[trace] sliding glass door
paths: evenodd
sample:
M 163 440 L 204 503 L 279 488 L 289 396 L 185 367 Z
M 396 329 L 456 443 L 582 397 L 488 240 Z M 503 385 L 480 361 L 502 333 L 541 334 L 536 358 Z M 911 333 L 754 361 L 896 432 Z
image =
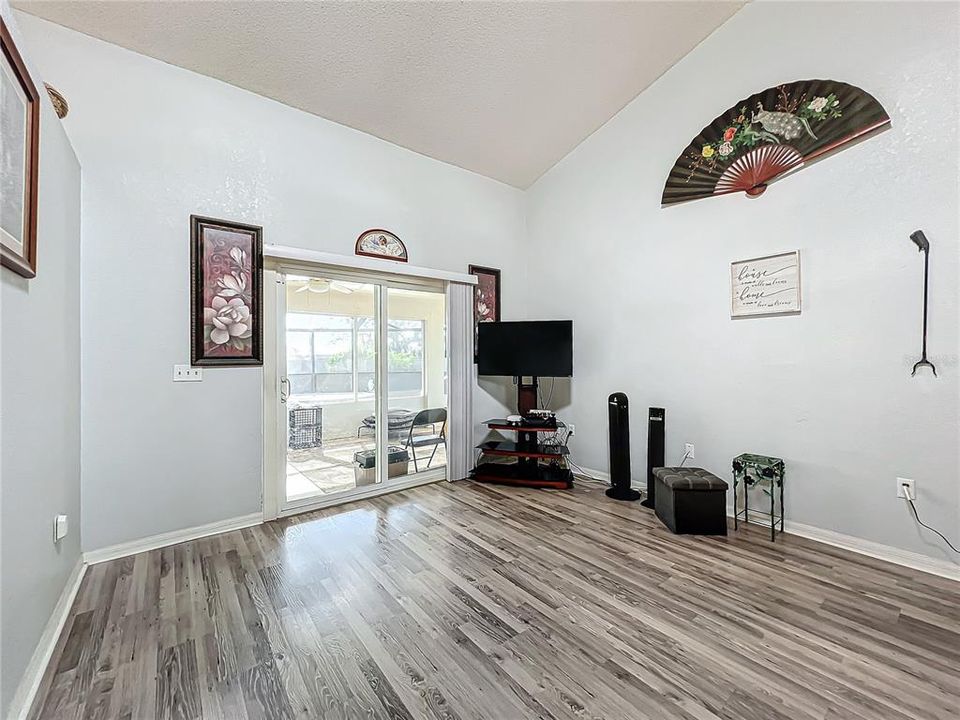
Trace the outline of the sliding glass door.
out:
M 401 288 L 388 288 L 386 308 L 387 323 L 386 351 L 389 440 L 391 457 L 399 458 L 399 462 L 390 464 L 394 476 L 426 473 L 446 467 L 447 394 L 446 357 L 445 298 L 443 293 Z
M 446 441 L 446 353 L 445 298 L 440 288 L 423 288 L 352 274 L 291 272 L 280 275 L 278 303 L 279 424 L 278 440 L 282 469 L 280 494 L 282 513 L 306 509 L 371 494 L 416 480 L 445 477 Z
M 375 327 L 380 289 L 378 285 L 306 276 L 286 276 L 285 341 L 285 374 L 281 379 L 282 420 L 286 425 L 286 459 L 284 496 L 288 504 L 348 491 L 377 482 L 375 467 L 377 445 L 376 426 L 377 353 Z M 358 473 L 355 465 L 363 465 Z

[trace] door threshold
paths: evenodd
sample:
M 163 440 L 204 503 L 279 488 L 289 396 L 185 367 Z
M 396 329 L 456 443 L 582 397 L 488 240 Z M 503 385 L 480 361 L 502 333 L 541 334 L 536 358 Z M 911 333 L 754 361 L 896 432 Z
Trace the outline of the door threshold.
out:
M 367 499 L 394 492 L 446 480 L 446 467 L 419 473 L 407 480 L 385 484 L 368 486 L 325 497 L 313 498 L 285 508 L 280 511 L 277 517 L 281 518 L 344 504 L 360 500 Z

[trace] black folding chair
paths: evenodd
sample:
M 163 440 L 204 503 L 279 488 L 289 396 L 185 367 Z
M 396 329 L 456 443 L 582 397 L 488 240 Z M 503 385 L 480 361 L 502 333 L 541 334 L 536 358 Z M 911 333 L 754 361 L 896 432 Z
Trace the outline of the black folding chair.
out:
M 410 427 L 407 439 L 403 443 L 404 447 L 409 449 L 413 457 L 415 472 L 419 472 L 416 452 L 416 448 L 428 447 L 432 446 L 432 451 L 426 468 L 429 469 L 436 452 L 437 446 L 441 444 L 445 445 L 445 427 L 447 416 L 446 408 L 423 409 L 416 414 Z M 437 423 L 441 425 L 439 434 L 423 435 L 414 437 L 414 433 L 417 427 L 431 426 L 435 432 Z

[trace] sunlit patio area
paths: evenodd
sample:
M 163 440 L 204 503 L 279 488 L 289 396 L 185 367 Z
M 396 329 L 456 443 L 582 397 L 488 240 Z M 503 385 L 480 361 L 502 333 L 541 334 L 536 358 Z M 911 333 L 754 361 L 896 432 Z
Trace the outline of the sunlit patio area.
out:
M 290 502 L 342 493 L 376 482 L 376 401 L 385 389 L 390 409 L 386 414 L 388 455 L 386 480 L 446 466 L 446 383 L 444 298 L 443 293 L 391 288 L 386 296 L 384 315 L 386 370 L 378 381 L 376 288 L 370 284 L 314 277 L 288 277 L 286 281 L 286 382 L 290 395 L 286 402 L 287 427 L 286 500 Z
M 324 440 L 321 446 L 307 448 L 289 449 L 287 457 L 287 500 L 292 501 L 351 490 L 360 485 L 375 483 L 375 467 L 363 468 L 357 460 L 357 453 L 372 452 L 375 447 L 373 433 L 361 432 L 361 437 Z M 388 466 L 388 476 L 393 478 L 446 466 L 446 447 L 444 443 L 423 447 L 406 447 L 408 433 L 398 438 L 395 433 L 390 433 L 390 462 Z M 440 426 L 435 434 L 432 425 L 415 429 L 413 436 L 414 443 L 424 439 L 439 436 Z M 414 450 L 416 454 L 416 465 L 414 461 Z

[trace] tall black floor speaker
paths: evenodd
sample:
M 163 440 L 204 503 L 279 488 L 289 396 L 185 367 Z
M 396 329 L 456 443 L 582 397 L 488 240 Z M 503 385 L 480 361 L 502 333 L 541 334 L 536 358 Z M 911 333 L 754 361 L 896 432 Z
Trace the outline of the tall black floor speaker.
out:
M 650 407 L 648 417 L 647 487 L 645 498 L 641 504 L 652 509 L 655 505 L 655 484 L 653 472 L 654 467 L 664 467 L 665 437 L 665 408 Z
M 624 393 L 618 392 L 610 395 L 608 399 L 610 460 L 609 466 L 610 470 L 611 487 L 605 491 L 607 496 L 614 499 L 626 501 L 633 501 L 641 498 L 641 493 L 631 488 L 629 425 L 628 400 Z

